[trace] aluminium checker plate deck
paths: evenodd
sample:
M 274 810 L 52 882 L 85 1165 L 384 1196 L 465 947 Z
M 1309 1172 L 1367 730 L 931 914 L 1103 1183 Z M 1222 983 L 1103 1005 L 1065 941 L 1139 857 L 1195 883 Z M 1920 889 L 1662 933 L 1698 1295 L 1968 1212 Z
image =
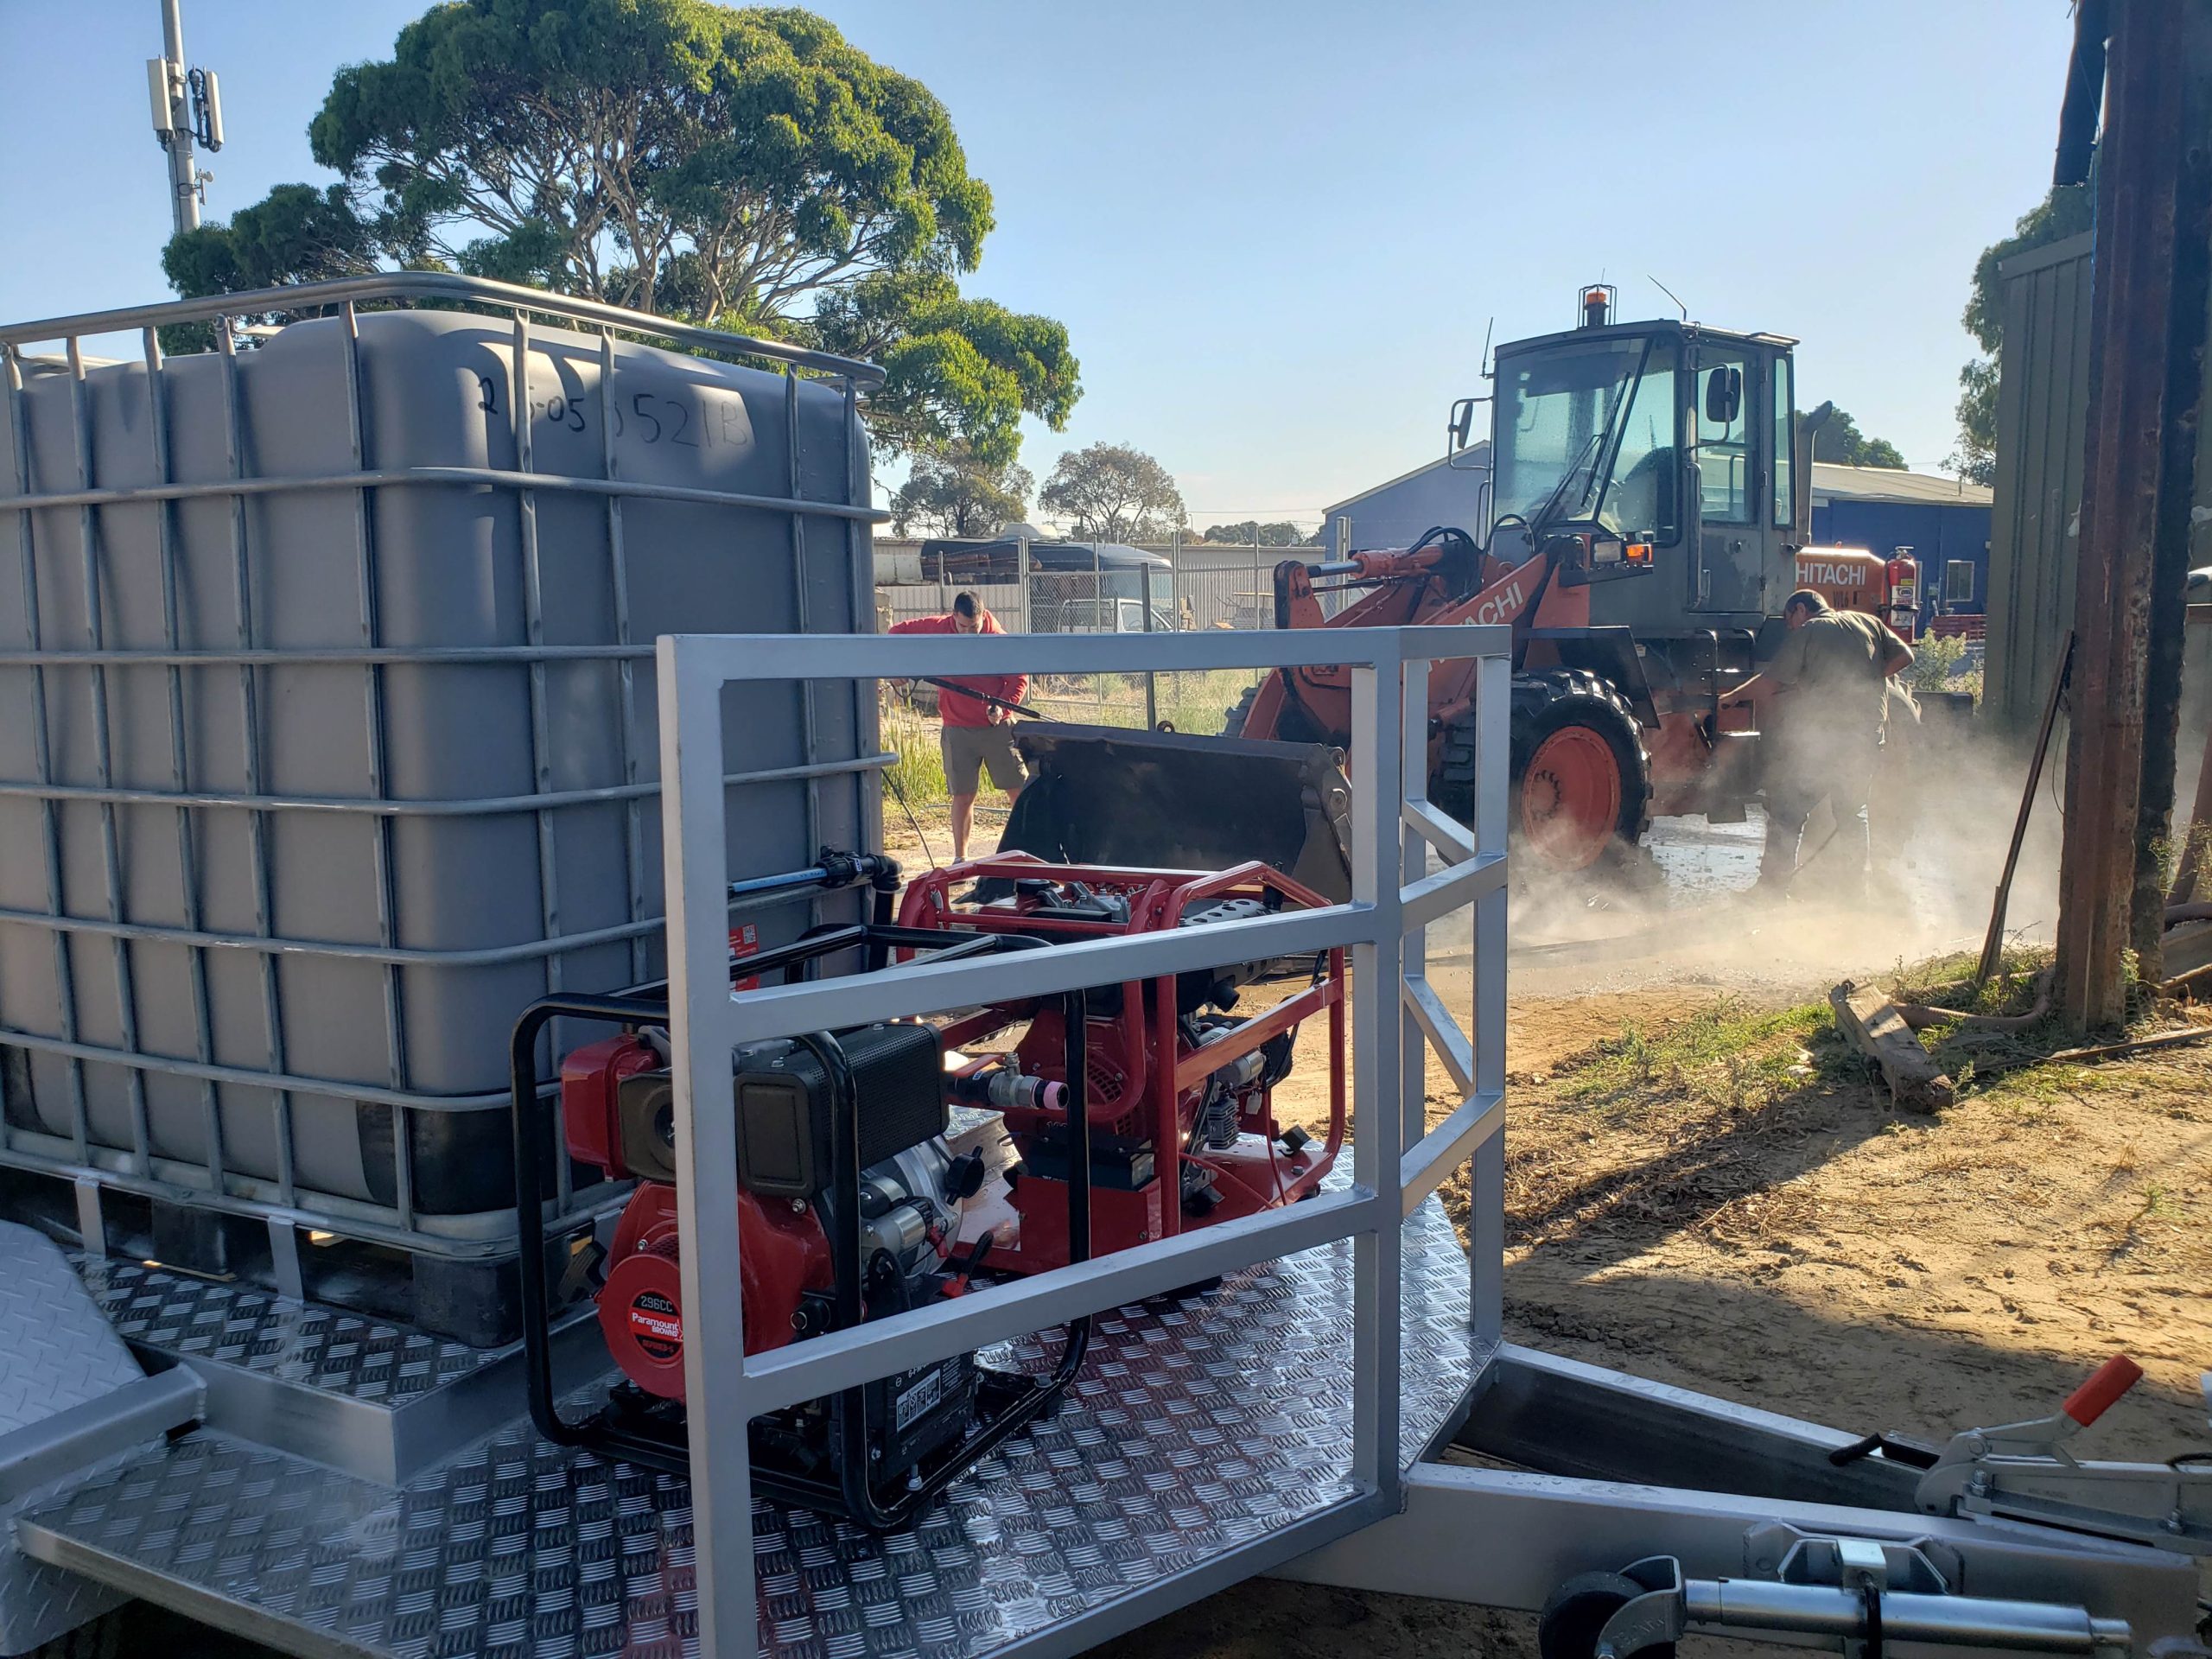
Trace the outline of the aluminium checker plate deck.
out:
M 128 1348 L 79 1283 L 64 1253 L 54 1242 L 21 1225 L 0 1224 L 0 1329 L 10 1336 L 0 1353 L 0 1453 L 20 1449 L 18 1442 L 61 1412 L 85 1408 L 140 1381 L 143 1375 Z M 0 1642 L 12 1653 L 33 1647 L 118 1604 L 120 1599 L 107 1587 L 27 1558 L 9 1536 L 12 1521 L 21 1511 L 44 1507 L 71 1483 L 48 1478 L 0 1502 Z M 132 1449 L 96 1465 L 100 1472 L 125 1466 L 141 1454 Z
M 73 1253 L 72 1263 L 115 1332 L 132 1344 L 190 1363 L 216 1361 L 321 1392 L 394 1406 L 430 1395 L 501 1358 L 502 1350 L 480 1350 L 363 1313 L 287 1298 L 269 1291 L 175 1273 L 132 1262 Z
M 983 1655 L 1165 1582 L 1351 1498 L 1351 1244 L 1342 1241 L 1231 1274 L 1212 1289 L 1101 1314 L 1090 1356 L 1063 1408 L 1012 1440 L 954 1486 L 911 1531 L 883 1537 L 763 1502 L 754 1510 L 760 1651 L 767 1659 L 893 1659 L 896 1656 Z M 362 1479 L 210 1429 L 191 1433 L 18 1523 L 25 1551 L 168 1605 L 193 1617 L 303 1654 L 426 1659 L 566 1659 L 584 1655 L 687 1659 L 697 1653 L 689 1482 L 550 1446 L 519 1418 L 396 1488 Z M 1403 1230 L 1403 1452 L 1408 1462 L 1446 1431 L 1485 1357 L 1469 1325 L 1468 1261 L 1436 1198 L 1419 1205 Z M 1057 1341 L 1048 1335 L 994 1351 L 998 1362 L 1046 1367 Z

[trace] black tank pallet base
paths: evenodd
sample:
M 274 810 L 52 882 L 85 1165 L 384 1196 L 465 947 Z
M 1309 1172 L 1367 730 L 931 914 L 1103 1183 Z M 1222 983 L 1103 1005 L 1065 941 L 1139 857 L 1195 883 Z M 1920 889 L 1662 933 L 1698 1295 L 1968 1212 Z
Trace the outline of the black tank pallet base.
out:
M 480 1349 L 505 1348 L 520 1337 L 518 1271 L 512 1246 L 480 1254 L 454 1255 L 351 1237 L 308 1221 L 215 1211 L 41 1170 L 0 1166 L 0 1214 L 96 1256 L 134 1262 L 156 1262 L 187 1274 L 325 1304 L 371 1318 L 400 1321 L 422 1332 Z M 556 1287 L 569 1277 L 571 1240 L 582 1235 L 581 1225 L 548 1241 L 549 1273 Z

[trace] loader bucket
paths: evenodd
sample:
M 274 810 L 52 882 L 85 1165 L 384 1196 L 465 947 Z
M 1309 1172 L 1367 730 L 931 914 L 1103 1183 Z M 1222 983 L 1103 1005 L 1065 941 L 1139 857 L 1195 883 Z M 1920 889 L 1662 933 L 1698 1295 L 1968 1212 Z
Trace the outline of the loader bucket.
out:
M 1031 771 L 1031 781 L 1017 798 L 1000 846 L 1058 861 L 1160 868 L 1213 870 L 1254 860 L 1267 863 L 1334 903 L 1350 899 L 1348 790 L 1339 751 L 1325 746 L 1051 722 L 1022 722 L 1014 730 L 1014 743 Z

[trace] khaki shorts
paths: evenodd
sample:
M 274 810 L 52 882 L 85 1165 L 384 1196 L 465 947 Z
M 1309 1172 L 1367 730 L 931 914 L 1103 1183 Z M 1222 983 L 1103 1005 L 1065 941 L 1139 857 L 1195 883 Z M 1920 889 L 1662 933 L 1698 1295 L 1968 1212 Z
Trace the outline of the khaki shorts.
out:
M 988 766 L 991 780 L 998 788 L 1011 794 L 1019 791 L 1027 780 L 1024 767 L 1013 746 L 1011 726 L 1002 723 L 976 727 L 945 725 L 941 728 L 941 753 L 950 794 L 970 797 L 977 792 L 982 770 Z

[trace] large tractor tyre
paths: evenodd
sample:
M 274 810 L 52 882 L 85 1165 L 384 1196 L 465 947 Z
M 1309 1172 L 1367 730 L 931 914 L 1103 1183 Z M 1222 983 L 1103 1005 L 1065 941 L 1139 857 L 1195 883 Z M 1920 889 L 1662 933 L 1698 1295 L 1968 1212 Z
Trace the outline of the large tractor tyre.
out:
M 1294 697 L 1278 705 L 1277 728 L 1267 735 L 1274 741 L 1295 743 L 1342 742 L 1341 736 L 1332 739 Z M 1244 736 L 1259 690 L 1267 684 L 1275 671 L 1264 671 L 1260 680 L 1246 690 L 1233 707 L 1226 711 L 1222 735 L 1233 738 Z
M 1567 670 L 1516 677 L 1511 685 L 1510 829 L 1535 867 L 1563 872 L 1587 871 L 1605 859 L 1621 859 L 1638 844 L 1649 824 L 1651 797 L 1649 760 L 1634 714 L 1618 690 L 1601 676 L 1587 671 Z
M 1560 670 L 1515 676 L 1511 687 L 1509 830 L 1521 870 L 1586 872 L 1605 862 L 1628 864 L 1649 823 L 1651 795 L 1649 763 L 1635 715 L 1620 693 L 1603 677 L 1586 670 Z M 1449 729 L 1434 792 L 1440 804 L 1464 820 L 1471 820 L 1475 774 L 1475 737 L 1471 719 L 1461 719 Z

